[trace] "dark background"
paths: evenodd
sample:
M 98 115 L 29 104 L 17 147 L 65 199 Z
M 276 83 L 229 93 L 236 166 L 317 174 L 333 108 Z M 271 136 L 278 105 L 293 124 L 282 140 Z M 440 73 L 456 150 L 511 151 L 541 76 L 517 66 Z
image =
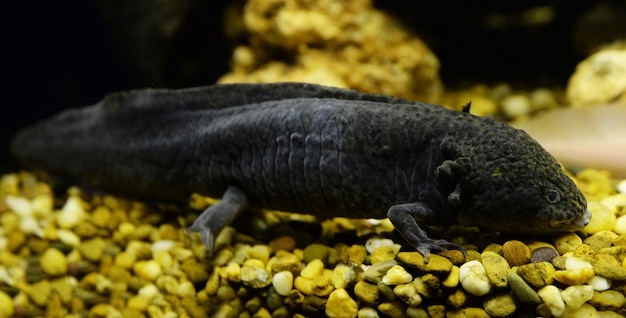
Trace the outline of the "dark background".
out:
M 2 25 L 3 93 L 0 129 L 0 172 L 14 171 L 19 168 L 11 159 L 7 149 L 10 138 L 19 128 L 56 113 L 65 108 L 82 106 L 96 102 L 109 92 L 123 89 L 145 87 L 168 87 L 172 88 L 210 84 L 229 69 L 229 57 L 234 43 L 222 35 L 222 14 L 226 1 L 178 1 L 186 4 L 184 21 L 171 38 L 159 37 L 158 32 L 141 34 L 132 31 L 146 26 L 139 21 L 149 10 L 139 6 L 122 9 L 124 1 L 108 1 L 112 7 L 105 7 L 106 0 L 72 1 L 12 2 L 4 3 Z M 538 1 L 509 2 L 499 1 L 417 1 L 409 3 L 402 1 L 376 1 L 375 6 L 393 14 L 425 40 L 441 61 L 441 76 L 446 87 L 461 86 L 465 83 L 487 83 L 506 82 L 522 86 L 554 85 L 564 86 L 576 63 L 585 57 L 585 53 L 574 48 L 572 34 L 575 23 L 590 5 L 582 1 Z M 530 27 L 517 22 L 524 10 L 537 5 L 552 6 L 556 15 L 550 23 Z M 495 26 L 487 22 L 489 17 L 504 17 L 504 23 Z

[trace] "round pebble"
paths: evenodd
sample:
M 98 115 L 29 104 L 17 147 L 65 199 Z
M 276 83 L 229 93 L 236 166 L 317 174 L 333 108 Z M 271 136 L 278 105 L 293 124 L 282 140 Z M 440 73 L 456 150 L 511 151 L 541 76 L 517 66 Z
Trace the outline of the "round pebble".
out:
M 535 305 L 541 302 L 540 298 L 536 291 L 532 288 L 518 275 L 510 271 L 507 277 L 512 290 L 515 296 L 523 303 Z
M 573 252 L 582 244 L 582 240 L 579 236 L 574 233 L 567 233 L 557 237 L 554 242 L 554 246 L 559 254 L 562 255 L 569 252 Z
M 492 317 L 508 317 L 514 314 L 517 309 L 517 307 L 513 298 L 510 293 L 502 293 L 490 296 L 483 302 L 483 307 L 486 312 Z
M 13 300 L 5 293 L 1 291 L 0 292 L 0 318 L 8 318 L 13 317 L 14 311 L 14 307 Z
M 608 279 L 604 277 L 595 275 L 597 276 L 592 277 L 588 282 L 588 284 L 594 288 L 594 290 L 598 291 L 602 291 L 606 290 L 610 288 L 612 284 L 611 280 Z
M 51 276 L 55 276 L 66 275 L 68 268 L 68 263 L 66 258 L 64 254 L 55 248 L 48 248 L 41 257 L 40 261 L 40 265 L 44 273 Z
M 367 304 L 372 305 L 377 304 L 380 296 L 379 288 L 375 284 L 371 284 L 365 281 L 358 281 L 354 287 L 354 292 L 356 296 L 359 300 L 364 302 Z
M 517 274 L 523 278 L 527 282 L 531 285 L 536 288 L 544 287 L 544 286 L 552 284 L 554 280 L 553 276 L 556 270 L 552 264 L 547 262 L 541 262 L 539 263 L 534 263 L 523 265 L 517 268 Z
M 617 221 L 616 214 L 603 204 L 599 202 L 592 201 L 588 203 L 588 208 L 591 212 L 592 215 L 589 223 L 584 229 L 587 233 L 592 234 L 597 233 L 601 231 L 610 231 L 614 229 Z
M 463 288 L 469 293 L 476 296 L 482 296 L 487 294 L 493 290 L 488 277 L 484 266 L 480 262 L 476 261 L 471 261 L 462 265 L 459 270 L 459 279 Z
M 277 273 L 273 276 L 272 280 L 272 284 L 274 288 L 278 294 L 283 296 L 287 296 L 293 287 L 293 274 L 288 271 L 284 271 Z
M 511 240 L 503 244 L 503 255 L 505 259 L 506 259 L 510 266 L 518 266 L 526 264 L 530 262 L 530 257 L 531 255 L 530 250 L 525 244 L 520 241 L 515 240 Z
M 510 267 L 505 258 L 493 252 L 483 252 L 481 255 L 481 260 L 491 284 L 497 288 L 503 288 L 508 286 L 508 280 L 507 276 L 510 270 Z

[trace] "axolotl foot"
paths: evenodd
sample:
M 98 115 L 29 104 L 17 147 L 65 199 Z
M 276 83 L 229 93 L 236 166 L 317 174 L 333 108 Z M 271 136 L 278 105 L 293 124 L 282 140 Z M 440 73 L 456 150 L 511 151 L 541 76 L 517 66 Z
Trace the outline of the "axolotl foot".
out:
M 450 250 L 460 250 L 465 255 L 466 251 L 463 247 L 457 244 L 449 242 L 445 240 L 432 240 L 427 235 L 417 224 L 416 219 L 435 219 L 439 217 L 423 203 L 417 202 L 411 203 L 395 205 L 390 208 L 387 215 L 390 220 L 399 232 L 412 247 L 424 256 L 424 262 L 428 263 L 431 251 L 440 252 Z
M 190 227 L 187 228 L 186 232 L 199 232 L 201 236 L 206 249 L 206 254 L 209 258 L 214 250 L 215 238 L 223 228 L 234 220 L 238 214 L 247 208 L 248 204 L 248 200 L 245 194 L 237 187 L 230 186 L 225 192 L 219 202 L 210 206 L 201 213 Z

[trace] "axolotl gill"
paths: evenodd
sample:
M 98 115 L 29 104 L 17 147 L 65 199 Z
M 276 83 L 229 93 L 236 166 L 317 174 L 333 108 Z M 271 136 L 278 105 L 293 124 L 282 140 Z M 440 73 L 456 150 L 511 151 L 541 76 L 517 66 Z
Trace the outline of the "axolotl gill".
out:
M 428 258 L 430 252 L 464 248 L 448 241 L 431 239 L 420 226 L 456 224 L 478 227 L 493 231 L 519 233 L 548 233 L 579 230 L 591 219 L 584 197 L 556 160 L 524 132 L 498 121 L 469 114 L 469 108 L 457 112 L 440 106 L 380 95 L 302 83 L 274 83 L 270 84 L 225 84 L 183 89 L 142 89 L 110 94 L 93 106 L 69 110 L 19 132 L 12 142 L 11 152 L 24 166 L 80 185 L 134 198 L 162 201 L 185 200 L 193 193 L 222 198 L 219 202 L 205 209 L 187 230 L 200 232 L 209 254 L 213 249 L 215 236 L 240 213 L 251 207 L 306 213 L 322 217 L 388 218 L 410 246 Z

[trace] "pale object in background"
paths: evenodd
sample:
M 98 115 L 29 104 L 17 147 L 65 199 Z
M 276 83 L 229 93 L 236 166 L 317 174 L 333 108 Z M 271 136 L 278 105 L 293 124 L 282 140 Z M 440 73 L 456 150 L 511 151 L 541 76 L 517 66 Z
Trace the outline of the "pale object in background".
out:
M 614 177 L 626 177 L 626 104 L 607 104 L 580 108 L 568 108 L 552 110 L 525 122 L 514 124 L 516 128 L 523 129 L 534 138 L 566 167 L 571 169 L 590 168 L 605 169 L 610 171 Z

